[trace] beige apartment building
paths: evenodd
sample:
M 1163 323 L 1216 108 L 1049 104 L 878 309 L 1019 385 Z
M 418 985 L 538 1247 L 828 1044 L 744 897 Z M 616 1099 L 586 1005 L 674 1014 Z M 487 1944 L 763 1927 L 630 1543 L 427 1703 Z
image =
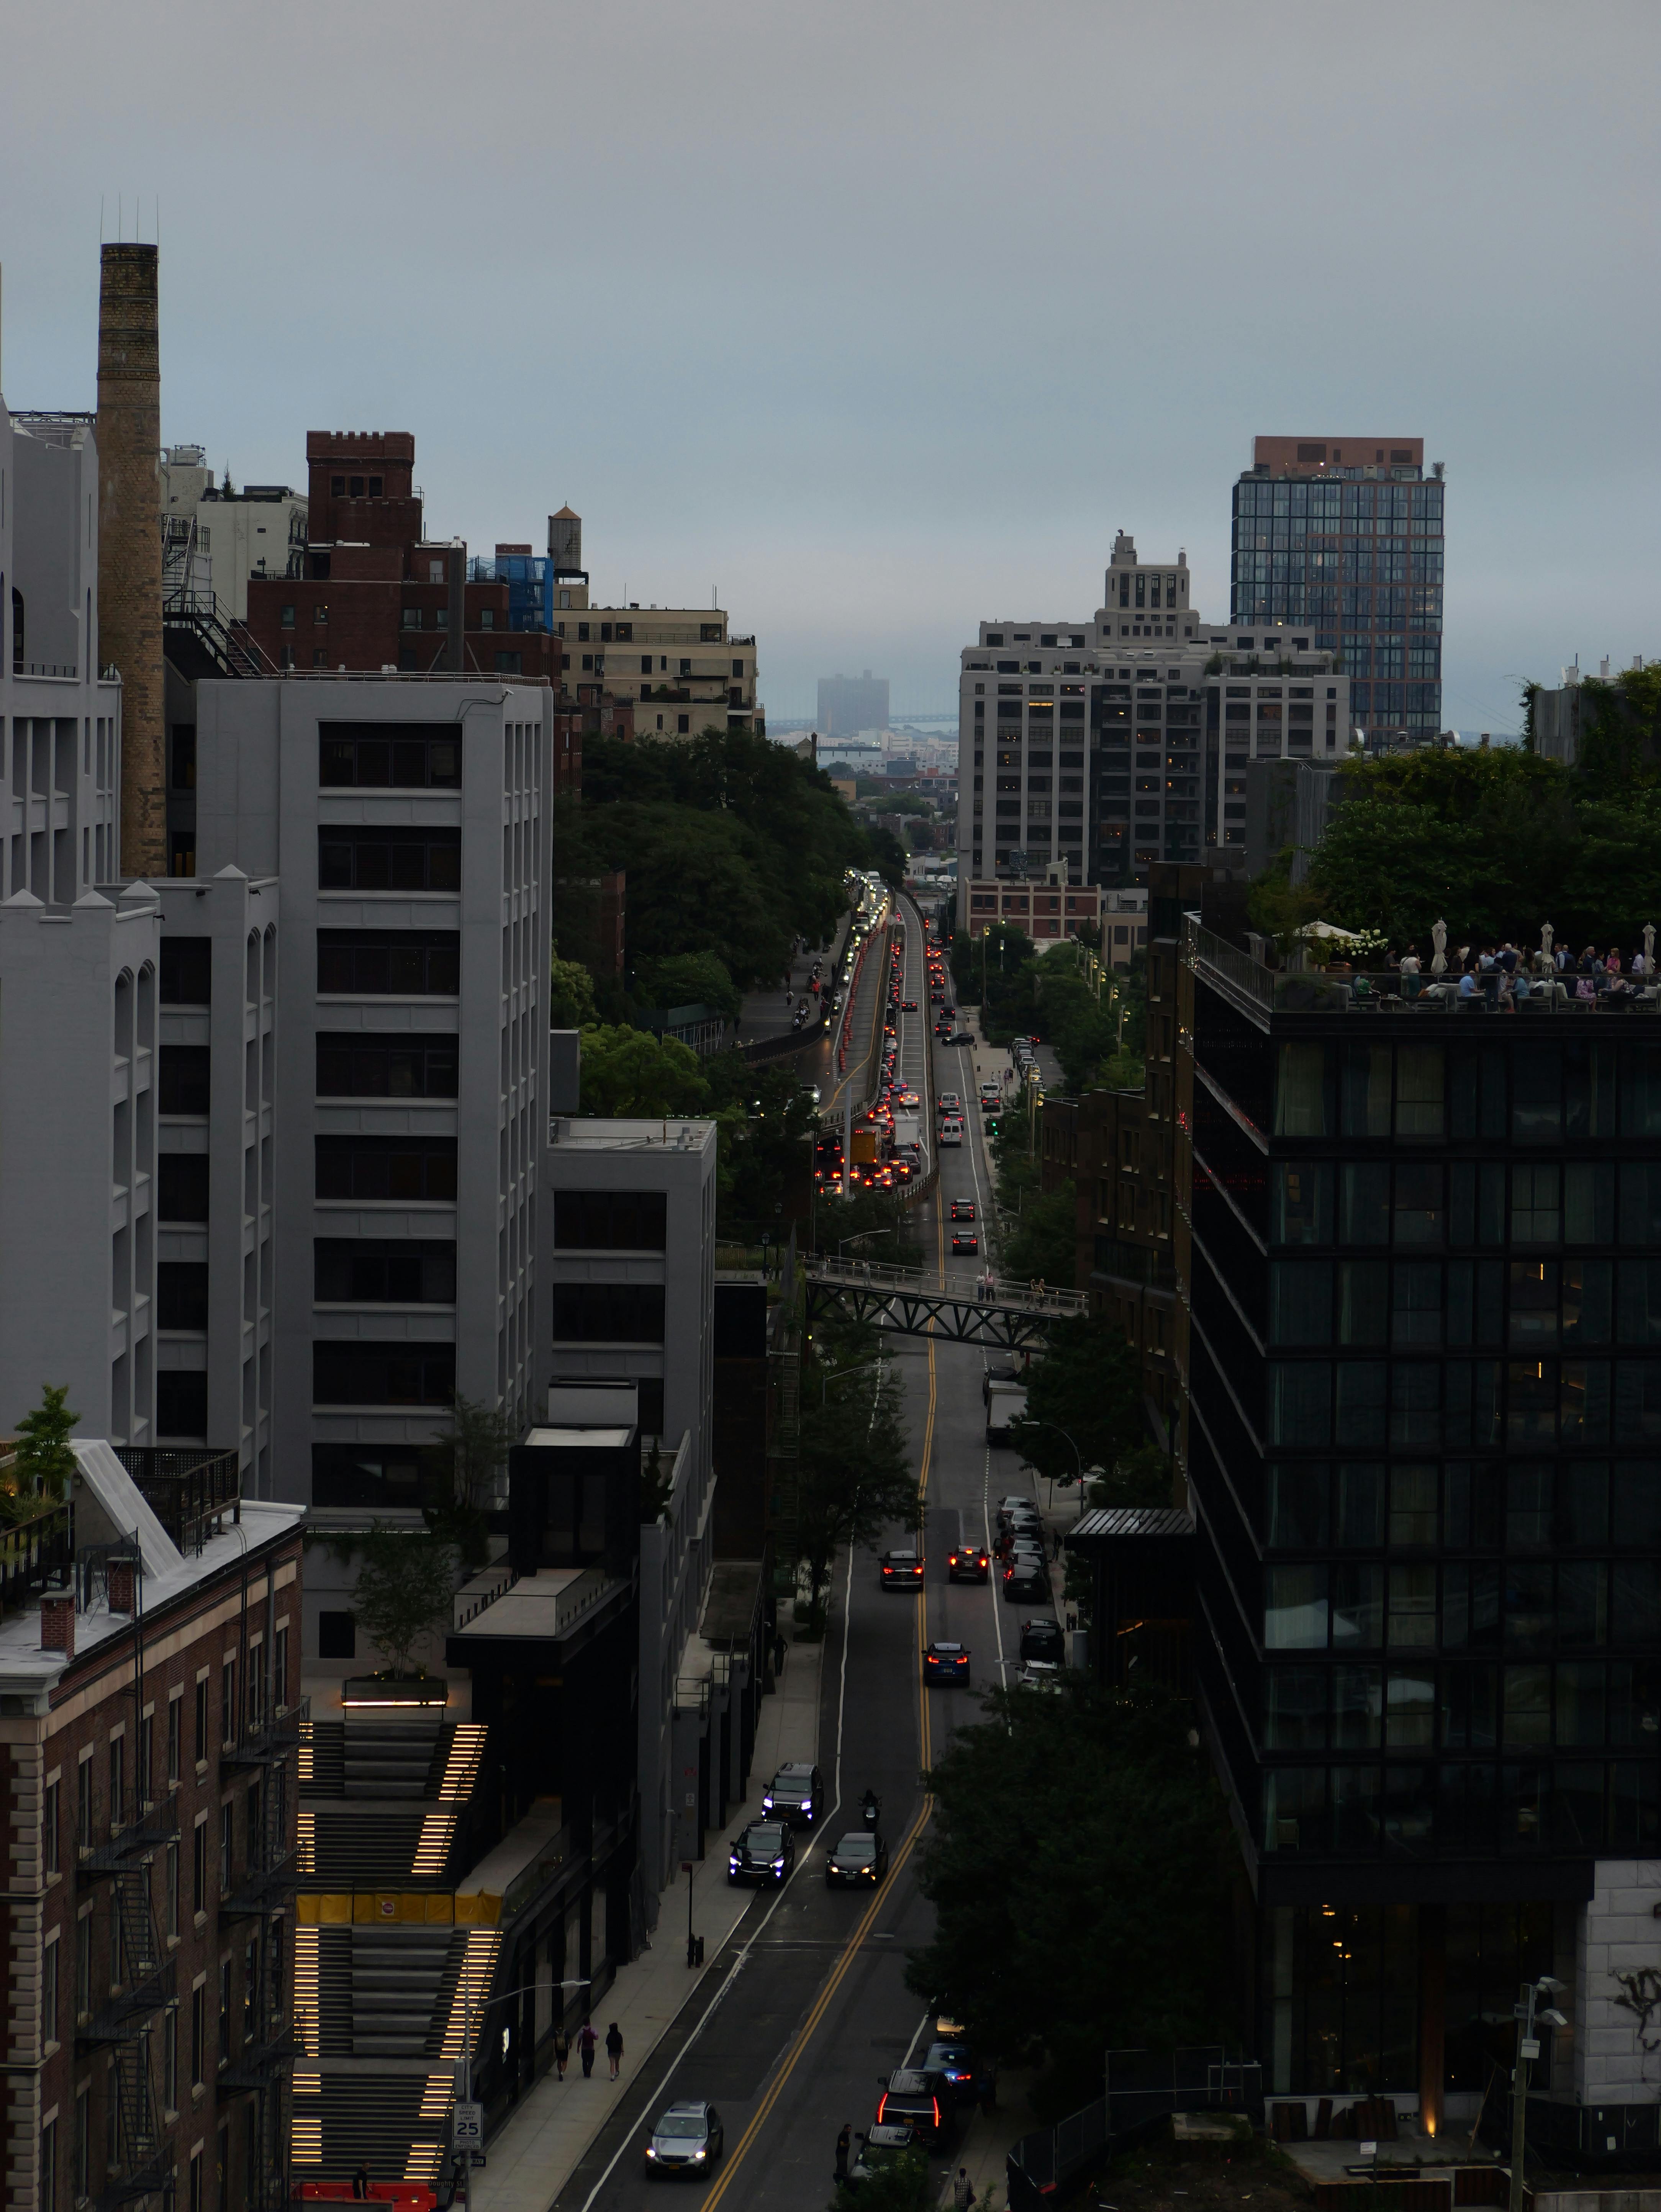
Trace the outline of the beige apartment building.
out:
M 599 606 L 590 605 L 588 573 L 581 566 L 581 519 L 567 507 L 549 519 L 550 608 L 555 634 L 563 641 L 568 684 L 601 681 L 614 696 L 636 700 L 634 724 L 638 737 L 671 738 L 695 736 L 709 727 L 764 731 L 764 710 L 758 699 L 756 638 L 731 632 L 726 610 L 630 605 Z

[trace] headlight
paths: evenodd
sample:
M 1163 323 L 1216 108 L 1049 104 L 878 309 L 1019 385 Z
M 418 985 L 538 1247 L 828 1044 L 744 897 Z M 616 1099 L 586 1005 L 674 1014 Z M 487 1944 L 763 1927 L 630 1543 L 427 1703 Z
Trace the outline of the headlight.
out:
M 740 1865 L 740 1859 L 736 1856 L 731 1856 L 729 1859 L 729 1871 L 739 1871 Z
M 800 1809 L 804 1814 L 811 1814 L 812 1808 L 811 1800 L 802 1800 Z
M 771 1792 L 768 1792 L 764 1795 L 762 1802 L 764 1811 L 771 1811 L 774 1801 Z
M 654 2148 L 648 2144 L 645 2154 L 648 2160 L 654 2160 L 657 2154 Z
M 782 1856 L 775 1860 L 772 1863 L 773 1870 L 776 1872 L 783 1870 L 785 1861 Z
M 704 2160 L 707 2154 L 706 2148 L 699 2147 L 693 2151 L 692 2157 L 695 2162 Z

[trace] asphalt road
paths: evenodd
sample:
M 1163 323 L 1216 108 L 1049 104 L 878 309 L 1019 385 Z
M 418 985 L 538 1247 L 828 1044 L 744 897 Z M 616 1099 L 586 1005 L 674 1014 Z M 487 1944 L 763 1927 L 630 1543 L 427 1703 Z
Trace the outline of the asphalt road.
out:
M 879 2078 L 927 2047 L 925 2008 L 904 1985 L 904 1952 L 928 1939 L 932 1912 L 916 1888 L 917 1855 L 928 1838 L 929 1808 L 921 1777 L 954 1727 L 981 1717 L 974 1691 L 1013 1664 L 1024 1608 L 1003 1601 L 995 1577 L 984 1586 L 947 1583 L 945 1560 L 961 1516 L 989 1543 L 997 1496 L 1015 1486 L 1014 1455 L 986 1448 L 980 1387 L 985 1356 L 968 1346 L 891 1339 L 905 1392 L 913 1453 L 926 1499 L 927 1584 L 922 1597 L 881 1590 L 874 1553 L 861 1551 L 838 1566 L 824 1655 L 819 1759 L 832 1802 L 827 1819 L 800 1844 L 794 1873 L 782 1892 L 759 1894 L 662 2045 L 618 2090 L 617 2115 L 556 2201 L 560 2212 L 619 2212 L 657 2200 L 642 2156 L 652 2117 L 678 2096 L 711 2099 L 725 2121 L 726 2157 L 706 2182 L 683 2184 L 712 2212 L 812 2212 L 830 2202 L 835 2136 L 844 2120 L 860 2130 L 875 2117 Z M 868 1784 L 880 1795 L 891 1871 L 875 1897 L 824 1887 L 825 1844 L 859 1823 L 857 1802 Z M 918 1224 L 927 1254 L 946 1265 L 944 1215 L 951 1197 L 985 1199 L 988 1176 L 974 1117 L 964 1148 L 942 1154 L 940 1197 L 922 1211 Z M 911 1074 L 915 1042 L 936 1053 L 936 1088 L 963 1089 L 962 1053 L 943 1051 L 929 1040 L 918 927 L 908 910 L 907 993 L 922 1002 L 902 1042 L 902 1068 Z M 920 1654 L 930 1637 L 969 1644 L 975 1680 L 970 1689 L 922 1689 Z M 947 2139 L 935 2168 L 944 2179 L 952 2144 Z

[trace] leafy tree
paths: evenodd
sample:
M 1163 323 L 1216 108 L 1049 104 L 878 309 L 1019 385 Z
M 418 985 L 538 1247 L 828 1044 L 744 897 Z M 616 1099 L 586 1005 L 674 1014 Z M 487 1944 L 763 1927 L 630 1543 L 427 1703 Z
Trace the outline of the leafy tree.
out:
M 452 1546 L 429 1532 L 410 1533 L 378 1525 L 344 1540 L 344 1547 L 361 1557 L 352 1607 L 356 1618 L 388 1659 L 392 1676 L 408 1676 L 413 1668 L 413 1645 L 423 1633 L 449 1623 L 455 1583 L 455 1555 Z
M 905 878 L 907 856 L 905 849 L 891 830 L 873 827 L 867 833 L 870 856 L 867 865 L 874 867 L 890 887 L 897 890 L 903 885 Z
M 856 1188 L 844 1199 L 837 1195 L 821 1195 L 817 1198 L 814 1218 L 815 1249 L 834 1255 L 840 1245 L 848 1245 L 844 1256 L 867 1260 L 879 1265 L 913 1267 L 922 1264 L 922 1249 L 916 1237 L 914 1212 L 889 1193 Z
M 810 1626 L 816 1633 L 822 1627 L 822 1601 L 834 1559 L 841 1547 L 873 1544 L 894 1522 L 910 1530 L 921 1526 L 921 1505 L 908 1448 L 900 1385 L 891 1367 L 877 1367 L 874 1330 L 819 1331 L 802 1364 L 798 1483 L 797 1537 L 800 1558 L 810 1573 Z
M 455 1545 L 469 1565 L 483 1565 L 487 1556 L 485 1511 L 490 1504 L 496 1476 L 520 1434 L 519 1424 L 506 1412 L 486 1402 L 472 1401 L 459 1394 L 453 1401 L 453 1423 L 449 1430 L 435 1431 L 428 1458 L 435 1463 L 442 1481 L 442 1498 L 423 1510 L 429 1528 L 442 1541 Z
M 1147 1441 L 1141 1382 L 1135 1355 L 1120 1330 L 1101 1316 L 1081 1315 L 1060 1320 L 1051 1325 L 1044 1353 L 1032 1364 L 1027 1376 L 1027 1414 L 1031 1425 L 1017 1431 L 1015 1440 L 1026 1459 L 1043 1477 L 1073 1481 L 1079 1466 L 1110 1470 Z M 1077 1449 L 1078 1459 L 1066 1441 L 1069 1436 Z
M 735 1049 L 703 1062 L 719 1130 L 717 1226 L 722 1235 L 748 1237 L 752 1232 L 788 1233 L 783 1225 L 808 1213 L 815 1109 L 788 1061 L 755 1068 Z
M 1043 1280 L 1049 1286 L 1074 1287 L 1077 1271 L 1077 1204 L 1075 1185 L 1069 1178 L 1049 1194 L 1039 1190 L 1026 1192 L 1016 1228 L 1003 1242 L 1003 1271 L 1018 1279 Z
M 1220 2039 L 1228 2013 L 1227 1832 L 1220 1801 L 1184 1702 L 1156 1689 L 1106 1693 L 1074 1677 L 1064 1695 L 1041 1698 L 1021 1689 L 990 1692 L 984 1722 L 954 1731 L 928 1779 L 936 1806 L 919 1880 L 937 1915 L 933 1941 L 908 1956 L 909 1986 L 926 2001 L 948 2000 L 972 2042 L 995 2058 L 1044 2067 L 1030 2095 L 1041 2118 L 1066 2113 L 1098 2092 L 1106 2021 L 1115 2044 L 1155 2050 Z
M 560 1029 L 580 1029 L 596 1021 L 596 1009 L 593 981 L 587 968 L 578 961 L 563 959 L 551 947 L 550 1026 Z
M 630 1028 L 597 1025 L 581 1032 L 581 1104 L 584 1114 L 609 1117 L 686 1115 L 697 1114 L 707 1107 L 709 1089 L 696 1055 L 681 1042 Z
M 65 1497 L 77 1463 L 70 1439 L 81 1415 L 67 1407 L 68 1386 L 43 1385 L 42 1403 L 18 1421 L 10 1491 L 6 1496 L 11 1519 L 28 1519 Z
M 830 2212 L 922 2212 L 929 2196 L 929 2169 L 926 2154 L 918 2148 L 910 2148 L 893 2159 L 883 2159 L 856 2187 L 845 2183 L 837 2185 Z
M 646 960 L 641 963 L 636 975 L 637 986 L 647 1000 L 660 1008 L 704 1003 L 730 1020 L 736 1019 L 742 1007 L 742 994 L 739 992 L 727 967 L 718 955 L 709 951 Z

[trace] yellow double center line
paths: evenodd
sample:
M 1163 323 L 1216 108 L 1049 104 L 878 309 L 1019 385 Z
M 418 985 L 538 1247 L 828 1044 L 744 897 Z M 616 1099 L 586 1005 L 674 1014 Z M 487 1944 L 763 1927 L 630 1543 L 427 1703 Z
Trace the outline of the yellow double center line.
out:
M 933 1796 L 926 1794 L 882 1884 L 869 1903 L 815 2000 L 791 2050 L 718 2178 L 703 2199 L 703 2212 L 714 2212 L 779 2100 L 869 1934 L 890 1887 L 908 1861 L 933 1810 Z M 927 1640 L 927 1587 L 918 1613 L 918 1695 L 920 1767 L 926 1773 L 931 1763 L 930 1714 L 922 1661 Z M 918 1485 L 919 1502 L 926 1500 L 936 1417 L 937 1393 L 934 1344 L 930 1339 L 928 1352 L 928 1399 Z

